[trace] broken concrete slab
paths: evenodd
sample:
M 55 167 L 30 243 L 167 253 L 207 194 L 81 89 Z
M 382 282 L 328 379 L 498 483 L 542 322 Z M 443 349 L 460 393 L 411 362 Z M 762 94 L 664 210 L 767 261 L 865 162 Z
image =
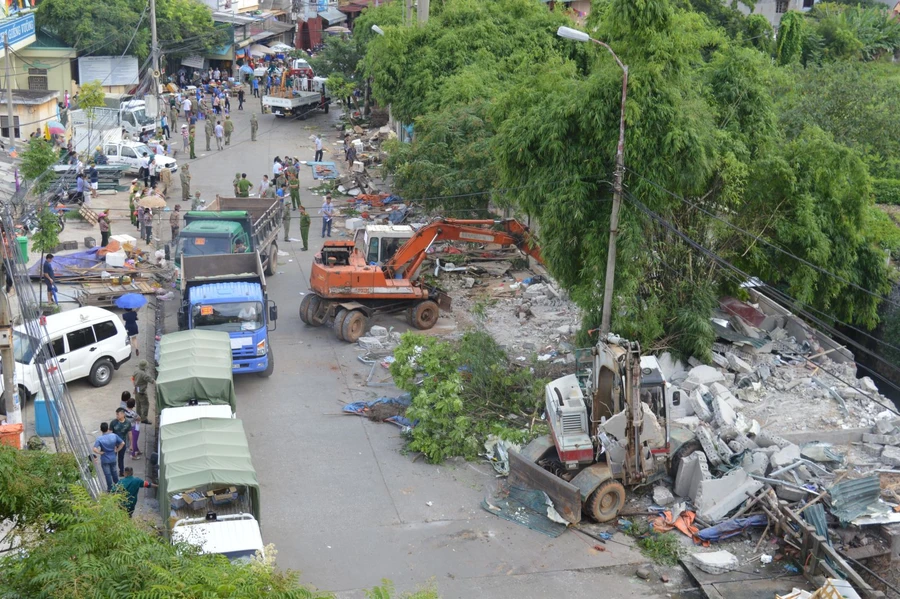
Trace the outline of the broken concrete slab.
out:
M 689 393 L 689 402 L 694 414 L 701 420 L 708 423 L 713 418 L 713 414 L 703 398 L 700 389 L 696 389 Z
M 858 380 L 859 383 L 863 390 L 870 393 L 880 393 L 877 387 L 871 378 L 866 376 Z
M 728 361 L 729 365 L 729 369 L 737 373 L 749 374 L 753 372 L 753 367 L 748 363 L 733 353 L 726 353 L 725 357 Z
M 382 326 L 375 325 L 370 328 L 368 336 L 373 337 L 380 339 L 387 338 L 389 335 L 388 329 Z
M 711 478 L 708 467 L 708 461 L 705 455 L 702 451 L 696 451 L 682 459 L 677 471 L 674 489 L 675 494 L 680 497 L 693 499 L 701 482 Z
M 801 451 L 800 447 L 794 444 L 790 444 L 771 456 L 769 461 L 774 469 L 779 469 L 794 463 L 801 459 Z
M 742 458 L 741 466 L 748 474 L 764 476 L 769 465 L 769 457 L 766 453 L 759 451 L 747 453 Z
M 378 338 L 374 337 L 360 337 L 357 342 L 360 347 L 364 349 L 369 351 L 373 351 L 382 350 L 384 347 L 382 343 Z
M 876 457 L 880 457 L 885 446 L 879 444 L 869 443 L 862 443 L 860 446 L 863 452 L 871 456 Z
M 723 382 L 725 378 L 722 372 L 712 366 L 702 365 L 692 368 L 689 372 L 688 376 L 681 384 L 682 388 L 688 391 L 692 391 L 701 385 L 709 385 L 715 382 Z
M 729 427 L 734 425 L 737 415 L 733 408 L 728 403 L 726 399 L 722 396 L 718 396 L 713 398 L 713 412 L 715 416 L 715 421 L 719 427 Z
M 661 506 L 667 506 L 675 502 L 675 498 L 671 490 L 664 486 L 660 485 L 654 487 L 653 492 L 653 498 L 654 504 Z
M 900 465 L 900 447 L 893 446 L 885 446 L 880 457 L 881 462 L 895 467 Z
M 900 444 L 900 435 L 888 435 L 869 433 L 863 433 L 862 440 L 865 443 L 873 443 L 885 445 L 896 445 Z
M 721 478 L 702 481 L 699 486 L 694 500 L 698 516 L 702 519 L 712 523 L 717 522 L 725 518 L 727 514 L 747 500 L 749 494 L 755 494 L 764 484 L 750 477 L 744 469 L 734 469 Z
M 729 572 L 738 568 L 740 563 L 738 557 L 727 551 L 718 551 L 707 553 L 695 553 L 692 557 L 698 568 L 710 574 L 723 574 Z

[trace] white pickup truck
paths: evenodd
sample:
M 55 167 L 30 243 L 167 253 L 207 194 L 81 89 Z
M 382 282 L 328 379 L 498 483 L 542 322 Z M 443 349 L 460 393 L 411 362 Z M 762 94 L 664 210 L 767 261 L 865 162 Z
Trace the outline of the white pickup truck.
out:
M 153 155 L 151 148 L 144 143 L 131 141 L 118 141 L 114 142 L 107 142 L 102 145 L 102 151 L 105 154 L 110 165 L 125 165 L 127 172 L 137 173 L 140 168 L 142 159 L 144 154 Z M 173 174 L 177 172 L 178 168 L 176 160 L 167 156 L 157 155 L 155 160 L 157 165 L 169 168 Z
M 302 119 L 309 113 L 315 110 L 322 109 L 327 115 L 331 99 L 325 86 L 326 78 L 316 77 L 313 80 L 313 91 L 285 91 L 284 96 L 277 93 L 263 96 L 262 101 L 263 106 L 278 117 L 284 117 L 288 115 L 295 115 Z

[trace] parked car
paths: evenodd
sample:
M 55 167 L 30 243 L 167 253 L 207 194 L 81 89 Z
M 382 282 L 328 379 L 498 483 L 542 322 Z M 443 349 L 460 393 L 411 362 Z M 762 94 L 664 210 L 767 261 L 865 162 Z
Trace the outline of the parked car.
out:
M 91 384 L 97 387 L 105 386 L 111 381 L 114 371 L 131 358 L 132 349 L 122 321 L 115 313 L 98 307 L 82 307 L 77 309 L 46 316 L 46 329 L 50 339 L 49 346 L 57 361 L 66 382 L 88 377 Z M 14 328 L 14 357 L 16 364 L 18 384 L 31 396 L 36 394 L 41 388 L 37 370 L 39 366 L 33 348 L 37 346 L 23 325 Z

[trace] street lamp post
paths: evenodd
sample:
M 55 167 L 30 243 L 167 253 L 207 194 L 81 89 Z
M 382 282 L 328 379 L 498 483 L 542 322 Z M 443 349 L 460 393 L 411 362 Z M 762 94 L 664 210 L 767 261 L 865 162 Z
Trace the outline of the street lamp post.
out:
M 591 38 L 587 33 L 567 27 L 561 26 L 557 32 L 558 36 L 568 39 L 581 42 L 593 42 L 607 49 L 623 72 L 619 130 L 619 137 L 617 147 L 615 165 L 613 199 L 610 220 L 610 234 L 602 310 L 600 335 L 603 339 L 610 331 L 612 294 L 613 294 L 616 259 L 616 251 L 619 216 L 622 201 L 624 170 L 625 110 L 627 95 L 628 73 L 628 66 L 623 63 L 609 45 L 601 41 Z

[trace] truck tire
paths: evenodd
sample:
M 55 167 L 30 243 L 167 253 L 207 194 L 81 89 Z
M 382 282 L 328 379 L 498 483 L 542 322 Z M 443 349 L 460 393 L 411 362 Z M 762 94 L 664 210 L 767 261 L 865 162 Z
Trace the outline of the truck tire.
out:
M 412 325 L 418 329 L 423 330 L 427 330 L 431 328 L 436 324 L 439 317 L 439 307 L 436 302 L 429 300 L 425 300 L 415 305 L 412 309 Z
M 621 483 L 615 480 L 607 480 L 598 487 L 590 496 L 585 504 L 586 512 L 597 522 L 602 523 L 610 521 L 616 518 L 619 512 L 625 504 L 626 494 L 624 487 Z
M 343 340 L 352 343 L 356 343 L 366 330 L 367 319 L 364 313 L 358 310 L 352 310 L 345 318 L 342 327 L 342 334 Z
M 266 276 L 274 276 L 277 271 L 277 266 L 278 248 L 277 243 L 272 243 L 269 248 L 267 264 L 265 271 Z
M 264 378 L 268 378 L 273 374 L 274 370 L 274 353 L 270 350 L 268 354 L 268 359 L 267 368 L 263 371 L 257 373 L 257 376 Z
M 305 324 L 309 325 L 310 323 L 308 317 L 308 311 L 313 295 L 314 294 L 308 293 L 301 302 L 299 309 L 299 315 L 301 319 Z
M 343 328 L 344 322 L 348 314 L 349 314 L 349 310 L 344 308 L 340 308 L 337 313 L 335 317 L 333 325 L 333 329 L 337 338 L 344 341 L 343 332 Z

